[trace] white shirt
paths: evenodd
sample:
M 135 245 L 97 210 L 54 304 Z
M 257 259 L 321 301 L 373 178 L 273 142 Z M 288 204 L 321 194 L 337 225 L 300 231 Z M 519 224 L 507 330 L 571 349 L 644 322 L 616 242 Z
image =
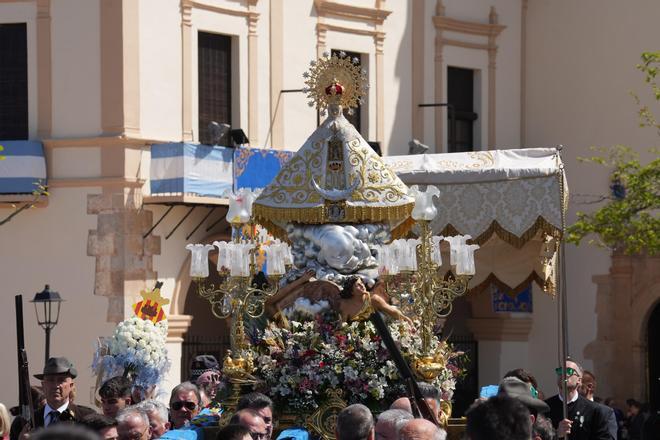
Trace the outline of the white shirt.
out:
M 56 409 L 53 409 L 47 402 L 44 408 L 44 427 L 45 427 L 49 426 L 51 422 L 51 418 L 49 417 L 50 413 L 56 411 L 60 413 L 60 414 L 65 411 L 68 407 L 69 405 L 69 401 L 68 401 L 60 407 Z
M 575 402 L 578 398 L 579 394 L 576 389 L 576 391 L 574 393 L 573 397 L 569 399 L 568 404 Z M 559 401 L 563 401 L 563 399 L 562 390 L 559 390 L 558 397 L 561 400 Z

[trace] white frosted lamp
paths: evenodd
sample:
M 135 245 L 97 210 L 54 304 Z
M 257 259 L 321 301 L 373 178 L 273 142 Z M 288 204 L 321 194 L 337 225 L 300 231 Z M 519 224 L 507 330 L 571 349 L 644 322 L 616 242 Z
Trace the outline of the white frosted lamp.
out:
M 471 276 L 476 273 L 474 257 L 474 252 L 481 247 L 475 244 L 470 245 L 463 245 L 459 253 L 456 268 L 456 275 L 467 275 Z
M 211 249 L 213 249 L 213 246 L 208 244 L 186 244 L 186 249 L 191 251 L 191 259 L 190 276 L 196 278 L 205 278 L 209 276 L 208 259 L 208 254 Z
M 412 218 L 415 220 L 432 221 L 437 215 L 437 209 L 434 203 L 433 198 L 438 196 L 440 192 L 438 188 L 434 186 L 427 186 L 426 192 L 422 192 L 417 185 L 414 185 L 409 188 L 408 194 L 415 198 L 415 205 L 411 214 Z

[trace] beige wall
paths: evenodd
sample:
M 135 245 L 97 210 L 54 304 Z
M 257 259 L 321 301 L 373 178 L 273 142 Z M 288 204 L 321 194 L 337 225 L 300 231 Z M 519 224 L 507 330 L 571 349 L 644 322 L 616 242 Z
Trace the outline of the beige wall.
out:
M 34 308 L 29 301 L 48 284 L 64 298 L 59 324 L 53 330 L 51 336 L 51 356 L 68 356 L 78 370 L 78 402 L 89 405 L 93 381 L 90 368 L 96 337 L 112 334 L 113 326 L 105 321 L 107 299 L 94 295 L 94 259 L 87 256 L 87 231 L 96 227 L 96 216 L 86 215 L 87 193 L 98 193 L 100 188 L 52 188 L 48 207 L 36 208 L 23 213 L 0 228 L 0 277 L 3 287 L 2 307 L 0 307 L 0 322 L 4 324 L 5 334 L 2 344 L 4 355 L 0 360 L 0 369 L 5 372 L 0 387 L 0 401 L 13 406 L 17 401 L 17 392 L 15 344 L 14 294 L 23 294 L 25 340 L 31 375 L 43 370 L 45 332 L 37 325 Z M 0 216 L 4 218 L 9 211 L 0 208 Z
M 529 146 L 565 145 L 563 153 L 569 185 L 573 196 L 569 209 L 568 222 L 574 221 L 576 210 L 591 210 L 593 206 L 575 204 L 579 194 L 606 194 L 608 190 L 608 175 L 600 167 L 578 163 L 577 156 L 590 156 L 589 146 L 608 146 L 620 143 L 628 145 L 641 152 L 657 143 L 657 136 L 651 131 L 638 128 L 636 108 L 628 92 L 635 89 L 642 97 L 646 92 L 641 75 L 635 69 L 640 53 L 653 47 L 660 37 L 657 21 L 660 5 L 653 1 L 637 2 L 633 5 L 615 1 L 592 1 L 574 2 L 566 0 L 553 2 L 529 1 L 526 104 L 528 109 L 526 130 Z M 585 358 L 584 349 L 596 336 L 595 296 L 597 287 L 592 281 L 592 275 L 607 274 L 610 262 L 608 252 L 587 246 L 586 242 L 580 247 L 569 246 L 567 250 L 567 275 L 569 306 L 570 353 L 591 369 L 592 361 Z M 547 322 L 546 334 L 549 347 L 554 345 L 556 331 L 551 322 Z M 551 371 L 539 375 L 545 383 L 552 383 Z

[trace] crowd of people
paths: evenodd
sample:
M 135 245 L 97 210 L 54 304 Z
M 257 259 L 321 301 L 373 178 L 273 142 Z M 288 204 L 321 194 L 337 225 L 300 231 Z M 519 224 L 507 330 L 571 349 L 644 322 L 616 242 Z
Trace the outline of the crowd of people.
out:
M 108 379 L 98 390 L 100 413 L 91 408 L 74 403 L 76 368 L 64 357 L 49 358 L 42 373 L 34 376 L 41 381 L 41 388 L 32 386 L 33 422 L 17 415 L 11 423 L 7 408 L 0 403 L 0 435 L 1 439 L 22 440 L 113 440 L 190 439 L 198 438 L 195 421 L 207 417 L 217 425 L 222 406 L 217 397 L 220 374 L 218 362 L 213 356 L 203 355 L 195 358 L 190 380 L 173 387 L 167 405 L 156 399 L 146 398 L 144 390 L 136 390 L 129 379 L 121 376 Z M 635 400 L 629 400 L 627 418 L 611 399 L 600 404 L 595 396 L 596 380 L 594 373 L 584 370 L 576 361 L 568 360 L 563 368 L 556 368 L 558 389 L 565 377 L 567 403 L 567 417 L 563 411 L 563 398 L 561 392 L 544 401 L 534 377 L 523 369 L 509 371 L 498 385 L 496 395 L 477 399 L 466 413 L 465 440 L 548 440 L 558 438 L 573 440 L 641 440 L 660 439 L 660 425 L 658 419 Z M 335 432 L 336 440 L 445 440 L 448 433 L 425 418 L 415 418 L 420 403 L 439 416 L 441 410 L 439 389 L 427 383 L 418 383 L 424 402 L 418 402 L 403 396 L 393 401 L 388 409 L 374 415 L 367 406 L 357 403 L 346 407 L 337 414 Z M 310 440 L 315 438 L 303 428 L 289 428 L 277 432 L 273 401 L 267 396 L 256 391 L 241 396 L 229 422 L 214 435 L 220 440 Z

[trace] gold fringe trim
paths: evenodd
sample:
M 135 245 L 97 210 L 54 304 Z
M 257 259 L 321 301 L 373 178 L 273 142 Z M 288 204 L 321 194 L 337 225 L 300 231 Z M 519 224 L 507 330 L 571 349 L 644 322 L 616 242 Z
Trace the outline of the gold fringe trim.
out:
M 327 206 L 323 205 L 311 208 L 279 208 L 266 206 L 255 203 L 253 206 L 253 215 L 260 224 L 263 220 L 273 222 L 294 222 L 306 224 L 322 224 L 330 222 L 327 211 Z M 345 209 L 345 218 L 340 223 L 381 222 L 405 219 L 409 217 L 414 207 L 414 203 L 408 203 L 403 205 L 378 207 L 370 206 L 357 206 L 346 204 L 342 207 Z
M 408 218 L 394 228 L 391 233 L 392 239 L 393 240 L 406 237 L 416 223 L 416 222 L 412 217 L 408 217 Z
M 521 248 L 530 240 L 536 236 L 539 230 L 546 234 L 554 236 L 560 239 L 562 235 L 561 229 L 546 221 L 543 217 L 539 216 L 532 226 L 520 236 L 518 236 L 504 229 L 497 221 L 493 221 L 487 229 L 477 237 L 470 240 L 470 243 L 482 245 L 489 240 L 494 233 L 505 242 L 517 248 Z M 449 224 L 437 235 L 451 236 L 456 235 L 462 235 L 462 232 L 457 230 L 453 225 Z
M 486 279 L 476 286 L 470 289 L 468 293 L 471 294 L 479 294 L 481 293 L 493 284 L 499 288 L 503 292 L 510 297 L 514 299 L 529 286 L 531 282 L 535 282 L 540 287 L 548 294 L 554 297 L 555 293 L 554 286 L 549 290 L 547 288 L 548 286 L 541 276 L 534 270 L 526 279 L 513 288 L 497 278 L 497 277 L 494 273 L 490 273 Z

